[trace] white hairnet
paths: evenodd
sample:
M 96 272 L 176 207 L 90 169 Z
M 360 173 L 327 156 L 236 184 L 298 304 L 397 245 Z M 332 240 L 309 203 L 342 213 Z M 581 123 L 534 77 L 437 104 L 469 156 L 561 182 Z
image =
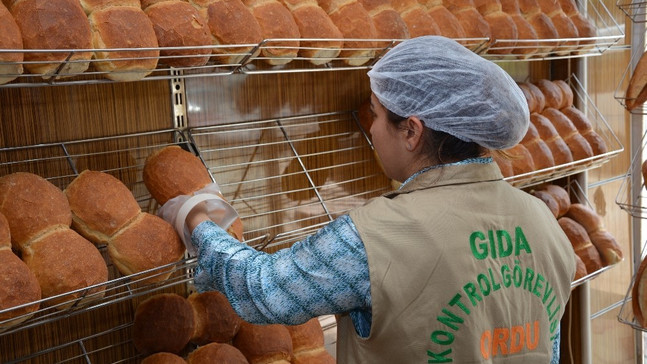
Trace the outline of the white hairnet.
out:
M 529 109 L 524 95 L 513 79 L 502 69 L 494 63 L 484 59 L 453 40 L 439 36 L 425 36 L 407 40 L 397 45 L 378 61 L 368 73 L 372 91 L 383 106 L 398 115 L 404 117 L 416 116 L 424 122 L 427 127 L 448 133 L 464 141 L 473 142 L 490 149 L 505 149 L 517 144 L 526 133 L 529 123 Z

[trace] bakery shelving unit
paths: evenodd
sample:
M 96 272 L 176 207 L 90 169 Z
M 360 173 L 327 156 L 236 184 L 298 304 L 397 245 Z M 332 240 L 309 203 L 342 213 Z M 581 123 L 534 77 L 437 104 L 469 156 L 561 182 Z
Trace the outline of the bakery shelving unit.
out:
M 300 57 L 283 66 L 271 66 L 256 52 L 265 47 L 275 47 L 277 40 L 267 39 L 250 47 L 237 64 L 220 64 L 213 60 L 203 67 L 167 68 L 161 56 L 157 68 L 140 81 L 167 82 L 172 106 L 169 117 L 160 121 L 148 131 L 94 138 L 66 139 L 61 142 L 29 144 L 0 148 L 0 175 L 18 171 L 29 171 L 40 175 L 64 189 L 83 168 L 102 170 L 116 176 L 130 188 L 143 210 L 154 213 L 158 207 L 143 184 L 141 174 L 145 159 L 154 150 L 173 144 L 179 145 L 199 156 L 228 199 L 240 213 L 245 227 L 245 239 L 250 246 L 270 252 L 299 240 L 355 206 L 390 189 L 391 185 L 376 161 L 372 146 L 353 109 L 333 103 L 332 109 L 299 108 L 289 103 L 274 106 L 269 115 L 253 110 L 246 100 L 233 100 L 237 88 L 245 89 L 240 99 L 251 99 L 259 78 L 263 77 L 298 88 L 303 79 L 338 82 L 337 76 L 363 81 L 363 73 L 400 40 L 357 40 L 374 52 L 374 58 L 359 66 L 349 66 L 347 60 L 339 59 L 320 65 Z M 142 274 L 121 277 L 103 252 L 110 269 L 110 280 L 104 284 L 104 295 L 88 303 L 61 310 L 51 307 L 42 308 L 21 324 L 0 333 L 0 361 L 11 363 L 37 362 L 130 363 L 141 359 L 130 341 L 131 311 L 141 299 L 159 292 L 190 292 L 195 259 L 189 258 L 153 271 L 174 270 L 170 280 L 154 285 L 139 284 Z M 505 40 L 475 39 L 459 40 L 472 51 L 505 67 L 510 63 L 577 59 L 600 55 L 616 46 L 625 34 L 602 1 L 586 1 L 587 13 L 600 32 L 597 37 L 576 39 L 581 45 L 561 46 L 557 52 L 537 53 L 528 58 L 515 53 L 503 56 L 493 53 L 505 46 Z M 576 94 L 578 107 L 585 112 L 609 146 L 609 153 L 546 170 L 508 178 L 509 182 L 520 188 L 583 174 L 606 163 L 624 150 L 620 141 L 586 92 L 586 87 L 574 75 L 567 80 Z M 0 93 L 42 88 L 56 86 L 65 91 L 90 85 L 122 87 L 107 74 L 94 70 L 92 58 L 88 71 L 63 77 L 21 74 L 12 82 L 0 86 Z M 51 335 L 48 347 L 28 350 L 19 347 L 26 337 L 59 330 L 70 322 L 87 324 L 95 316 L 105 321 L 107 325 L 64 335 Z M 201 93 L 219 93 L 214 102 L 226 100 L 222 105 L 204 105 Z M 594 279 L 611 267 L 605 268 L 573 283 L 574 288 Z M 67 54 L 96 50 L 46 50 Z M 251 101 L 270 104 L 284 96 Z M 308 102 L 323 96 L 307 90 Z M 325 329 L 334 329 L 334 320 L 325 319 Z M 42 50 L 0 50 L 4 52 L 46 52 Z M 131 49 L 134 58 L 149 49 Z M 558 42 L 554 40 L 540 40 L 539 45 Z M 351 106 L 358 105 L 354 96 Z M 314 73 L 326 76 L 307 76 Z

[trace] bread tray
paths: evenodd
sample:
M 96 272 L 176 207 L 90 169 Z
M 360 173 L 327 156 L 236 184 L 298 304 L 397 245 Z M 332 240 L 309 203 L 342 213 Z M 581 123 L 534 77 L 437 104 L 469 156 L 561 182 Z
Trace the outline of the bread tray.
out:
M 586 170 L 599 167 L 624 150 L 624 147 L 594 103 L 579 80 L 575 75 L 571 75 L 566 81 L 570 85 L 574 95 L 574 104 L 580 111 L 584 112 L 593 125 L 593 129 L 604 139 L 608 147 L 608 151 L 602 154 L 560 165 L 504 178 L 513 185 L 520 188 L 538 184 L 563 177 L 579 173 Z

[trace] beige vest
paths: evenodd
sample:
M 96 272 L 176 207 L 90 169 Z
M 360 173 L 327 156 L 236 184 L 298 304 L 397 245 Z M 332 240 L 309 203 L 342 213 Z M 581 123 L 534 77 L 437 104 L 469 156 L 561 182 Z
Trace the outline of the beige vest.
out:
M 339 363 L 383 363 L 387 364 L 432 363 L 549 363 L 552 356 L 552 342 L 570 294 L 570 284 L 575 272 L 575 261 L 572 247 L 544 202 L 504 182 L 499 170 L 494 163 L 451 166 L 427 171 L 406 184 L 403 189 L 373 200 L 350 214 L 365 245 L 369 263 L 372 303 L 372 327 L 368 338 L 358 337 L 348 314 L 338 317 L 337 359 Z

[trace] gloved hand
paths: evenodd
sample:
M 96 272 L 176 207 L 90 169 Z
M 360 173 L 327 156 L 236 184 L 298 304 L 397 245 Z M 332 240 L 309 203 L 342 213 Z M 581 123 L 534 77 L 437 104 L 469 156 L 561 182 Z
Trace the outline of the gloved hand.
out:
M 239 217 L 234 208 L 219 195 L 220 189 L 217 183 L 212 183 L 197 191 L 190 195 L 181 195 L 169 200 L 157 210 L 157 214 L 175 228 L 189 253 L 194 256 L 197 254 L 197 250 L 191 242 L 191 233 L 186 223 L 186 219 L 189 213 L 196 207 L 204 208 L 207 215 L 211 220 L 225 230 Z

